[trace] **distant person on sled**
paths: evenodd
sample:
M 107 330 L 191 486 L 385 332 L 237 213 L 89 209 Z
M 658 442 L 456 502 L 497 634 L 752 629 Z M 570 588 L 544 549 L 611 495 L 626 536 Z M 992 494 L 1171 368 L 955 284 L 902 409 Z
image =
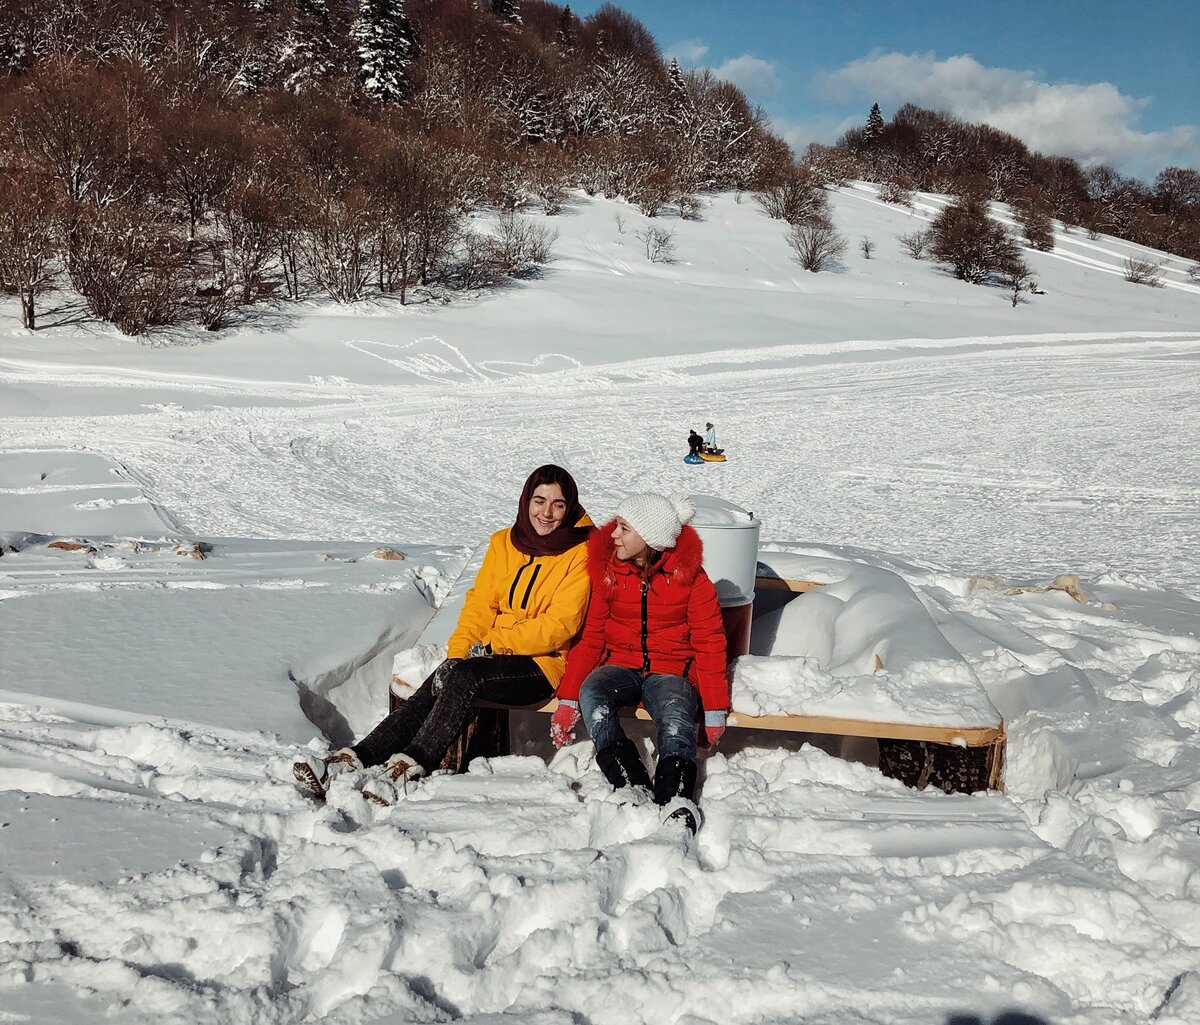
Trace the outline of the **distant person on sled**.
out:
M 492 534 L 484 560 L 447 646 L 447 657 L 400 708 L 392 712 L 361 742 L 322 758 L 314 757 L 295 763 L 292 770 L 301 789 L 323 800 L 332 780 L 344 773 L 359 773 L 361 796 L 377 804 L 390 805 L 416 781 L 437 767 L 461 732 L 476 698 L 515 707 L 545 702 L 552 697 L 566 667 L 565 651 L 582 626 L 590 592 L 586 540 L 595 527 L 578 500 L 577 484 L 567 470 L 549 463 L 536 469 L 525 481 L 514 525 Z
M 712 422 L 706 422 L 706 431 L 704 440 L 706 452 L 717 454 L 721 451 L 718 447 L 715 427 Z
M 560 747 L 569 742 L 581 717 L 596 747 L 596 763 L 615 789 L 627 788 L 635 801 L 655 801 L 664 822 L 679 821 L 694 835 L 701 819 L 694 798 L 697 769 L 697 711 L 703 708 L 703 734 L 709 747 L 716 745 L 724 731 L 731 696 L 726 671 L 726 641 L 716 588 L 702 567 L 702 542 L 697 532 L 687 524 L 695 513 L 692 504 L 682 497 L 639 493 L 620 502 L 614 519 L 592 535 L 587 545 L 592 591 L 584 632 L 570 653 L 551 724 L 551 740 Z M 640 704 L 648 711 L 657 731 L 658 761 L 652 782 L 634 742 L 624 734 L 618 710 Z
M 703 449 L 705 443 L 703 437 L 697 433 L 694 429 L 690 429 L 688 438 L 689 448 L 689 456 L 698 456 Z

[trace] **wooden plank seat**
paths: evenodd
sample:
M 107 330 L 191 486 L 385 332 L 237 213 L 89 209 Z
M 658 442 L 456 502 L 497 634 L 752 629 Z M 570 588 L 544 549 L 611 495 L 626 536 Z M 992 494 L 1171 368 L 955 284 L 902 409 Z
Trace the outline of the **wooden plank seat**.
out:
M 912 787 L 935 786 L 949 792 L 972 792 L 984 789 L 1001 789 L 1005 739 L 1003 722 L 984 697 L 982 713 L 977 695 L 962 722 L 887 721 L 819 710 L 810 714 L 795 712 L 758 714 L 739 709 L 739 674 L 745 664 L 747 671 L 764 666 L 764 657 L 751 655 L 735 661 L 732 667 L 734 709 L 728 718 L 729 729 L 758 731 L 754 743 L 769 743 L 771 733 L 822 735 L 874 739 L 878 745 L 880 770 Z M 482 548 L 464 568 L 460 578 L 419 639 L 417 647 L 397 657 L 389 704 L 394 708 L 417 686 L 435 663 L 457 621 L 462 602 L 482 559 Z M 550 714 L 557 708 L 557 699 L 539 705 L 516 708 L 479 701 L 462 737 L 443 761 L 443 767 L 462 772 L 472 758 L 508 753 L 510 711 Z M 762 565 L 756 581 L 755 616 L 778 616 L 783 605 L 834 582 L 782 577 Z M 866 676 L 884 671 L 884 656 L 875 650 L 866 666 Z M 641 707 L 622 710 L 622 715 L 644 720 L 650 717 Z M 420 651 L 424 658 L 415 659 L 412 653 Z M 880 618 L 886 629 L 886 609 Z

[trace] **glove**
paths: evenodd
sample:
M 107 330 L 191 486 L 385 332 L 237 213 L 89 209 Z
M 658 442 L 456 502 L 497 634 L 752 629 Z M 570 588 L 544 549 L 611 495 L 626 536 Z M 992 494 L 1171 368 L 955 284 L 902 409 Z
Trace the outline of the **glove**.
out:
M 476 641 L 471 646 L 468 652 L 468 658 L 472 658 L 491 657 L 493 653 L 490 644 L 486 644 L 481 641 Z
M 561 701 L 552 716 L 550 728 L 551 739 L 556 747 L 561 748 L 575 739 L 575 729 L 580 717 L 577 707 L 572 703 Z
M 433 676 L 433 691 L 439 692 L 450 675 L 458 664 L 465 660 L 458 658 L 446 658 L 435 670 Z
M 703 734 L 706 746 L 711 749 L 715 748 L 726 729 L 726 719 L 727 713 L 722 710 L 717 711 L 704 711 Z

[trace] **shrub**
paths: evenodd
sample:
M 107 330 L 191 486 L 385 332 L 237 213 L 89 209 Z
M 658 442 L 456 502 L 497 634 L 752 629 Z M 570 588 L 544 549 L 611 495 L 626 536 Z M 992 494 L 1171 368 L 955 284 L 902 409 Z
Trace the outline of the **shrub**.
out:
M 1151 287 L 1163 287 L 1163 269 L 1161 264 L 1148 260 L 1131 257 L 1125 259 L 1123 276 L 1126 281 Z
M 1033 278 L 1031 269 L 1022 260 L 1018 260 L 1001 275 L 1000 282 L 1010 293 L 1011 303 L 1014 308 L 1019 304 L 1021 295 L 1026 292 L 1038 292 L 1037 281 Z
M 643 242 L 647 259 L 656 263 L 670 263 L 674 254 L 674 232 L 652 226 L 648 226 L 644 230 L 636 233 L 636 237 Z
M 499 217 L 497 234 L 491 242 L 491 254 L 494 265 L 505 274 L 517 275 L 526 271 L 532 265 L 543 264 L 549 261 L 553 245 L 559 237 L 557 231 L 537 224 L 530 219 L 511 212 L 505 212 Z
M 181 319 L 190 287 L 185 245 L 147 210 L 117 205 L 91 209 L 74 223 L 69 241 L 68 268 L 71 281 L 95 317 L 113 323 L 123 334 L 142 335 L 149 327 L 176 323 Z
M 845 252 L 846 242 L 836 231 L 831 222 L 823 220 L 805 224 L 793 225 L 786 237 L 796 260 L 804 269 L 815 273 L 826 269 Z
M 1054 238 L 1053 221 L 1049 213 L 1044 208 L 1032 206 L 1018 207 L 1015 212 L 1029 245 L 1040 251 L 1052 251 L 1055 243 Z
M 756 200 L 769 217 L 783 220 L 790 224 L 803 224 L 827 218 L 828 200 L 816 174 L 804 167 L 796 166 L 778 183 L 763 189 L 754 194 Z
M 880 200 L 887 203 L 912 208 L 913 199 L 911 191 L 897 179 L 889 179 L 880 185 L 878 195 Z
M 902 247 L 912 258 L 920 260 L 926 256 L 932 243 L 931 231 L 918 229 L 910 233 L 900 234 L 898 238 Z
M 859 248 L 865 259 L 869 260 L 876 247 L 874 242 L 869 238 L 865 237 L 860 240 Z

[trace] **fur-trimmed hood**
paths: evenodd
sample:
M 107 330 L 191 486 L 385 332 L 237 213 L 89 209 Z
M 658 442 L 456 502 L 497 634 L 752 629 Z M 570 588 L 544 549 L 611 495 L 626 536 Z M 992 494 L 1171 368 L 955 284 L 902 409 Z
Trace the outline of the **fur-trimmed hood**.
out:
M 702 568 L 703 544 L 698 533 L 689 525 L 684 525 L 674 547 L 666 550 L 650 571 L 650 577 L 662 573 L 684 586 L 691 586 Z M 613 535 L 617 523 L 614 518 L 590 534 L 588 541 L 588 571 L 594 587 L 614 584 L 620 573 L 640 574 L 639 568 L 631 562 L 624 562 L 616 557 Z

